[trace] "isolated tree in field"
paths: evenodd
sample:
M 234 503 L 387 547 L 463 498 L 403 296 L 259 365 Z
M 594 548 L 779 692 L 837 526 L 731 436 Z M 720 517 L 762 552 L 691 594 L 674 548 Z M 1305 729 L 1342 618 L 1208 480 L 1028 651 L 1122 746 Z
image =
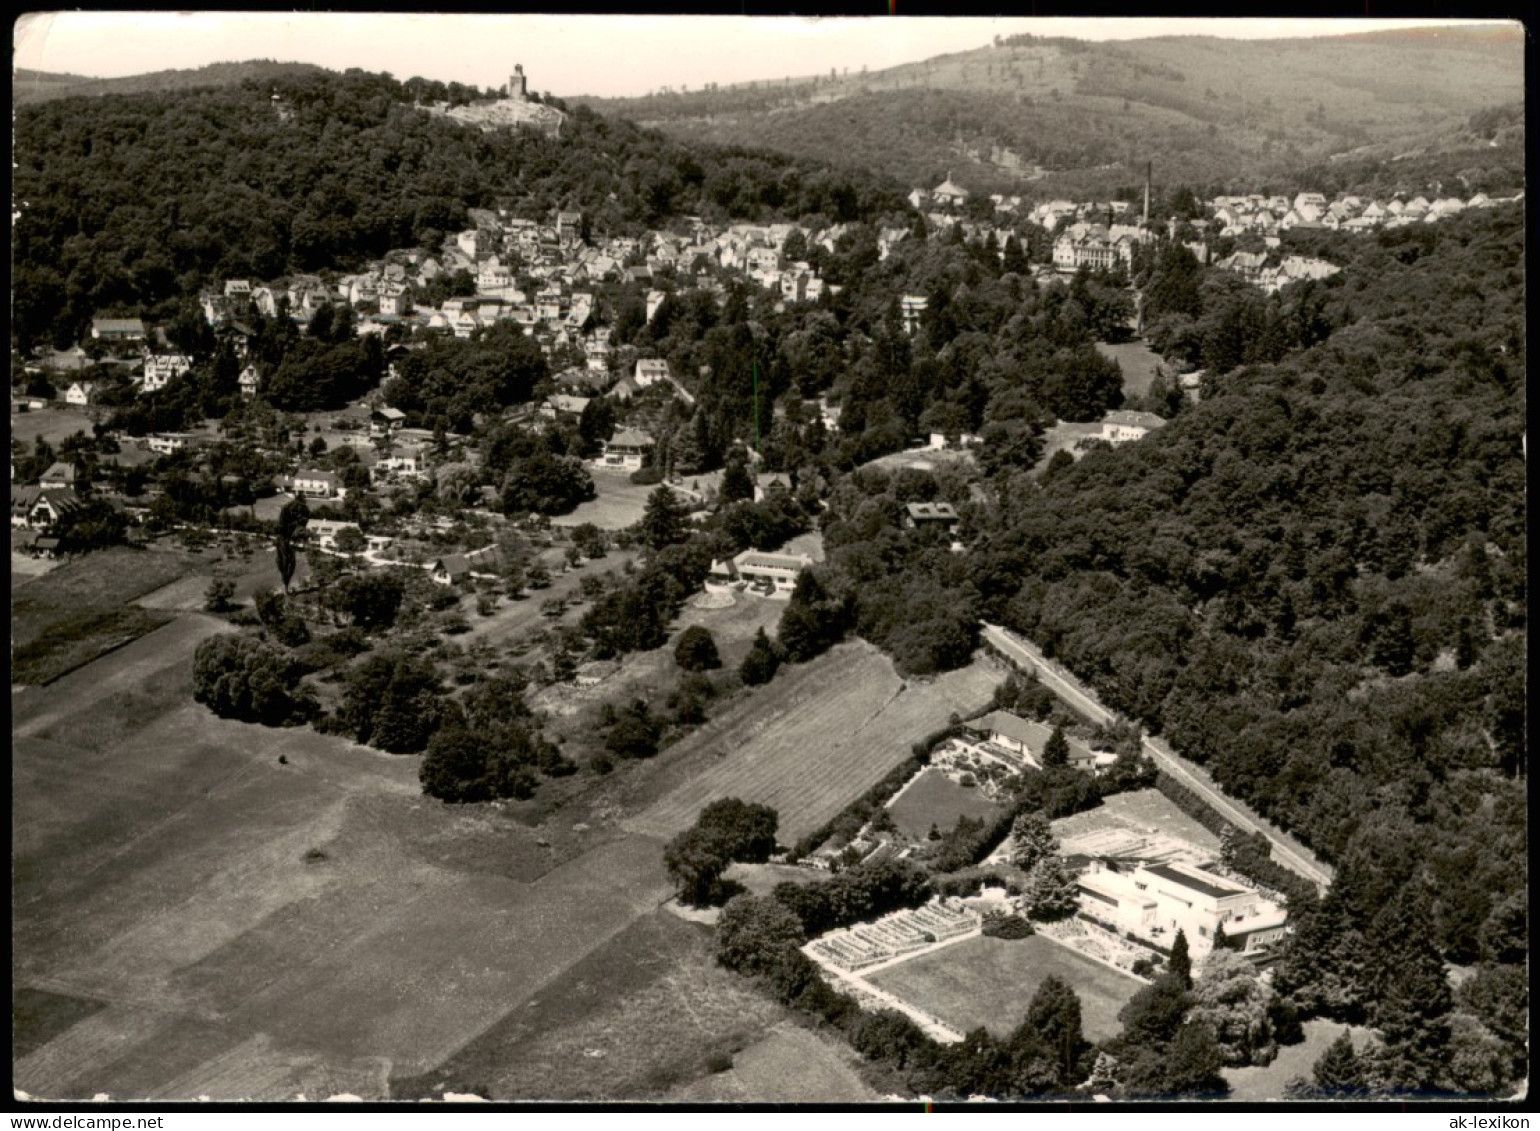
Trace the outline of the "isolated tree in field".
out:
M 721 663 L 714 639 L 709 630 L 702 626 L 697 625 L 686 628 L 675 647 L 675 661 L 684 671 L 699 672 L 719 668 Z
M 763 863 L 775 850 L 778 815 L 775 809 L 766 805 L 745 802 L 736 798 L 725 798 L 705 806 L 697 819 L 696 826 L 713 836 L 729 859 L 749 863 Z
M 780 663 L 780 657 L 761 626 L 757 633 L 750 650 L 740 666 L 739 675 L 745 685 L 753 686 L 768 683 L 773 679 Z
M 275 544 L 275 559 L 283 589 L 287 593 L 297 566 L 297 557 L 293 543 L 280 535 Z
M 214 577 L 207 587 L 205 603 L 205 610 L 212 613 L 225 612 L 235 591 L 235 585 L 230 579 L 222 577 Z
M 674 882 L 679 901 L 697 907 L 709 906 L 717 890 L 721 876 L 731 862 L 719 840 L 710 832 L 697 826 L 682 832 L 672 839 L 665 848 L 664 859 L 667 870 Z
M 674 492 L 665 485 L 660 485 L 649 494 L 643 516 L 639 524 L 639 533 L 644 544 L 655 552 L 686 538 L 686 515 Z
M 594 523 L 582 523 L 572 531 L 573 543 L 585 559 L 594 560 L 602 559 L 607 552 L 608 544 L 604 533 Z
M 1044 748 L 1043 755 L 1043 762 L 1045 767 L 1061 767 L 1068 764 L 1069 752 L 1069 747 L 1061 726 L 1055 726 Z
M 1032 810 L 1019 815 L 1012 825 L 1011 838 L 1013 849 L 1012 862 L 1016 867 L 1029 872 L 1043 858 L 1055 855 L 1059 852 L 1059 844 L 1051 829 L 1047 816 L 1039 810 Z
M 292 500 L 281 509 L 278 517 L 276 534 L 279 540 L 287 542 L 292 545 L 300 539 L 306 531 L 310 517 L 308 505 L 305 499 L 301 497 Z
M 745 974 L 766 973 L 805 940 L 802 925 L 795 914 L 777 899 L 740 895 L 731 900 L 723 909 L 717 925 L 717 957 L 721 964 Z

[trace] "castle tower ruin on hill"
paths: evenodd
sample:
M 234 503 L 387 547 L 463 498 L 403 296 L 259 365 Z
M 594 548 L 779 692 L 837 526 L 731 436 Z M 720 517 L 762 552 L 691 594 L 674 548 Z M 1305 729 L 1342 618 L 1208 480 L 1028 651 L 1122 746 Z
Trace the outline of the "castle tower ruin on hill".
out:
M 527 80 L 521 64 L 515 64 L 513 72 L 507 87 L 507 95 L 511 100 L 528 101 L 527 86 Z

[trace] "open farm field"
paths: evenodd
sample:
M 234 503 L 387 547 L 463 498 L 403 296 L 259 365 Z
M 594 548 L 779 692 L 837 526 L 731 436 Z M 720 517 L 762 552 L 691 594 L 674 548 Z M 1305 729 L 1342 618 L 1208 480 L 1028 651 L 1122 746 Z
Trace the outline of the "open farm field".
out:
M 30 452 L 37 438 L 41 438 L 47 443 L 55 447 L 63 440 L 77 432 L 82 432 L 91 437 L 94 421 L 85 411 L 72 407 L 49 408 L 21 413 L 12 412 L 10 416 L 12 438 L 21 441 Z
M 56 569 L 61 563 L 55 559 L 39 558 L 16 550 L 17 543 L 16 532 L 13 530 L 12 550 L 10 556 L 10 566 L 11 574 L 10 587 L 13 592 L 21 586 Z
M 1102 356 L 1118 362 L 1123 374 L 1123 392 L 1125 397 L 1142 396 L 1147 392 L 1161 364 L 1161 358 L 1142 341 L 1135 340 L 1113 344 L 1098 341 L 1094 346 Z
M 967 788 L 953 782 L 941 771 L 928 767 L 889 805 L 889 811 L 896 826 L 903 835 L 916 839 L 925 839 L 933 825 L 942 833 L 952 829 L 960 817 L 975 819 L 991 819 L 999 812 L 1000 807 L 983 796 L 977 788 Z
M 437 1064 L 586 954 L 651 911 L 669 894 L 658 842 L 640 837 L 600 844 L 558 866 L 532 830 L 486 806 L 458 811 L 419 795 L 416 758 L 389 756 L 302 728 L 275 730 L 217 719 L 190 701 L 191 653 L 198 639 L 225 626 L 211 618 L 185 614 L 169 626 L 49 685 L 13 693 L 13 1012 L 24 1038 L 12 1069 L 15 1086 L 37 1097 L 244 1098 L 276 1100 L 344 1092 L 384 1099 L 388 1066 L 412 1073 Z
M 182 552 L 117 548 L 75 558 L 12 589 L 12 684 L 40 684 L 167 623 L 168 616 L 132 606 L 134 600 L 183 577 L 197 569 L 197 559 Z
M 430 1071 L 392 1080 L 392 1098 L 410 1099 L 450 1091 L 483 1090 L 496 1100 L 569 1099 L 587 1101 L 660 1099 L 671 1088 L 707 1074 L 710 1056 L 754 1044 L 785 1016 L 785 1011 L 747 982 L 716 964 L 710 930 L 657 910 L 640 918 L 512 1008 L 502 1018 Z
M 1050 975 L 1058 975 L 1074 988 L 1081 1001 L 1084 1033 L 1093 1042 L 1114 1036 L 1121 1030 L 1116 1014 L 1144 984 L 1039 936 L 1014 941 L 980 936 L 867 975 L 873 984 L 964 1032 L 982 1025 L 997 1037 L 1007 1036 L 1019 1025 L 1038 986 Z
M 702 806 L 726 796 L 771 805 L 780 815 L 779 840 L 788 844 L 815 830 L 907 756 L 913 743 L 946 722 L 950 713 L 970 714 L 986 703 L 1000 677 L 982 661 L 924 683 L 905 683 L 886 657 L 865 642 L 849 642 L 806 664 L 789 668 L 675 746 L 682 763 L 691 766 L 691 777 L 628 823 L 634 830 L 665 838 L 689 826 Z
M 1217 852 L 1220 842 L 1215 834 L 1183 811 L 1155 788 L 1111 795 L 1095 808 L 1052 822 L 1054 832 L 1061 840 L 1106 828 L 1125 828 L 1140 832 L 1157 831 Z
M 665 1099 L 674 1103 L 723 1103 L 852 1104 L 881 1102 L 882 1097 L 864 1082 L 859 1074 L 860 1057 L 836 1038 L 821 1035 L 791 1023 L 783 1023 L 762 1040 L 734 1054 L 731 1068 L 672 1091 Z

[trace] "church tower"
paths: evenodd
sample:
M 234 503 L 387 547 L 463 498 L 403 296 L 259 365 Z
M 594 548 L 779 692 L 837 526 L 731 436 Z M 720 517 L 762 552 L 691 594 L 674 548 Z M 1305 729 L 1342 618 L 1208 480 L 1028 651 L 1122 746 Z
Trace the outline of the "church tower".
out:
M 521 64 L 515 64 L 513 72 L 508 85 L 508 98 L 519 101 L 527 101 L 527 80 Z

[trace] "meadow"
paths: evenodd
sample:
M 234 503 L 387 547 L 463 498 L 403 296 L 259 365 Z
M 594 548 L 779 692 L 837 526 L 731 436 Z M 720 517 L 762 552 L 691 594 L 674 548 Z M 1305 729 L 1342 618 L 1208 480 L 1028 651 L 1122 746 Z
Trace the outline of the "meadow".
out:
M 1000 676 L 982 661 L 927 682 L 906 682 L 897 675 L 890 660 L 866 642 L 848 642 L 806 664 L 785 668 L 771 684 L 733 705 L 679 743 L 673 754 L 690 771 L 688 778 L 626 824 L 635 831 L 665 838 L 689 826 L 702 806 L 727 796 L 769 805 L 780 814 L 779 840 L 787 845 L 818 828 L 910 754 L 911 744 L 946 723 L 951 713 L 974 714 L 986 704 Z
M 178 551 L 141 550 L 121 547 L 68 560 L 56 568 L 12 587 L 12 684 L 43 684 L 164 624 L 169 618 L 166 614 L 135 607 L 131 602 L 194 571 L 198 567 L 191 556 Z
M 1112 344 L 1097 341 L 1096 349 L 1102 356 L 1117 361 L 1123 374 L 1123 391 L 1125 398 L 1144 396 L 1162 365 L 1160 357 L 1141 340 Z
M 960 817 L 989 820 L 999 813 L 1001 807 L 983 796 L 977 788 L 967 788 L 954 782 L 939 770 L 927 768 L 919 774 L 889 806 L 889 812 L 899 832 L 910 839 L 925 840 L 933 826 L 943 833 L 953 828 Z
M 16 1087 L 41 1097 L 187 1098 L 199 1095 L 275 1100 L 340 1091 L 383 1099 L 389 1070 L 428 1071 L 668 896 L 659 843 L 642 836 L 596 843 L 562 862 L 539 833 L 489 807 L 456 811 L 420 796 L 416 758 L 389 756 L 305 729 L 275 730 L 220 720 L 191 702 L 191 656 L 198 640 L 227 626 L 213 618 L 185 613 L 160 630 L 50 684 L 13 693 L 13 990 L 23 1038 L 12 1070 Z
M 1039 936 L 1014 941 L 980 936 L 867 975 L 871 983 L 932 1015 L 963 1033 L 982 1025 L 999 1038 L 1008 1036 L 1020 1023 L 1038 986 L 1051 975 L 1058 975 L 1074 988 L 1081 1002 L 1083 1033 L 1092 1041 L 1110 1038 L 1122 1030 L 1116 1015 L 1143 983 Z

